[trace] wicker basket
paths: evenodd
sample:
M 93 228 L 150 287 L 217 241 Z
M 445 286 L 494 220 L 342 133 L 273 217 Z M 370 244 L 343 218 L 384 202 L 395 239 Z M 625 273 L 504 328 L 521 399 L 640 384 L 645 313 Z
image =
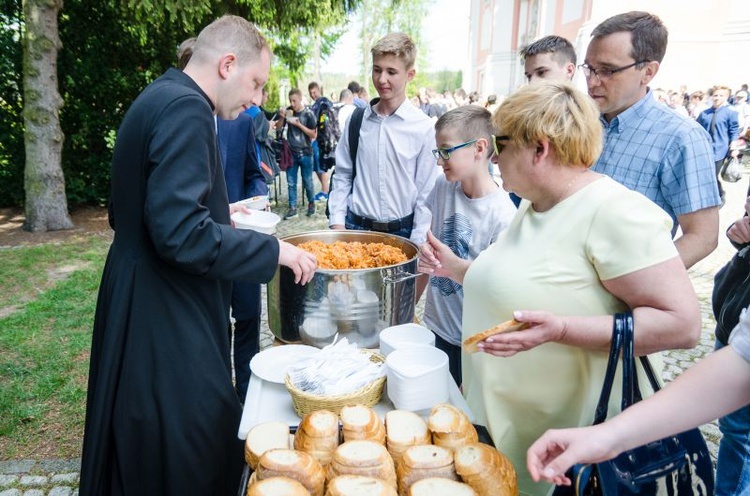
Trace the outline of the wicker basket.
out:
M 333 396 L 324 396 L 314 395 L 301 390 L 292 384 L 287 373 L 285 380 L 285 385 L 291 396 L 295 412 L 301 417 L 311 412 L 324 409 L 332 411 L 338 415 L 343 407 L 348 405 L 361 404 L 372 407 L 380 401 L 386 379 L 385 375 L 348 394 Z M 385 363 L 385 357 L 379 353 L 362 351 L 369 355 L 369 359 L 375 363 Z

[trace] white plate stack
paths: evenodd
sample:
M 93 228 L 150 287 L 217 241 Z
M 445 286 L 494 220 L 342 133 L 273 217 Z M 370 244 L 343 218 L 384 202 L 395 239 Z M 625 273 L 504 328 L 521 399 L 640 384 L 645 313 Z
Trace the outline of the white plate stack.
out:
M 449 398 L 449 382 L 450 378 L 447 354 L 434 346 L 420 345 L 410 345 L 397 348 L 386 357 L 387 373 L 387 395 L 397 409 L 406 410 L 417 412 L 428 409 L 439 403 L 447 402 Z

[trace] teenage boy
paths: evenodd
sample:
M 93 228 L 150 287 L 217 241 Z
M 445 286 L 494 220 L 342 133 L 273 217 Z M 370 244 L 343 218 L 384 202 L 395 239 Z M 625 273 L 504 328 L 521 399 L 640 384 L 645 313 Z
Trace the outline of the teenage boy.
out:
M 573 45 L 565 38 L 551 34 L 523 47 L 518 53 L 524 64 L 524 74 L 529 82 L 544 79 L 566 80 L 571 81 L 575 73 L 577 57 Z
M 409 238 L 418 245 L 424 242 L 429 228 L 431 215 L 424 202 L 432 189 L 438 172 L 430 152 L 435 148 L 434 128 L 431 120 L 418 108 L 413 106 L 406 98 L 406 86 L 415 76 L 416 46 L 408 35 L 401 33 L 390 33 L 378 41 L 371 50 L 373 60 L 372 80 L 379 97 L 365 108 L 360 129 L 355 165 L 350 158 L 349 127 L 354 118 L 349 119 L 336 150 L 336 172 L 333 177 L 333 187 L 329 195 L 330 225 L 332 229 L 351 229 L 380 231 Z
M 302 91 L 296 88 L 289 92 L 290 107 L 286 109 L 286 114 L 283 118 L 288 126 L 287 131 L 287 140 L 293 156 L 292 166 L 287 169 L 287 178 L 289 202 L 289 210 L 283 219 L 288 220 L 298 216 L 297 207 L 297 187 L 298 171 L 301 172 L 303 185 L 308 201 L 307 216 L 312 216 L 315 212 L 314 188 L 312 179 L 313 163 L 313 152 L 311 143 L 317 136 L 316 120 L 314 114 L 302 104 Z
M 509 197 L 488 172 L 488 164 L 493 153 L 491 113 L 483 107 L 468 105 L 447 112 L 438 119 L 435 126 L 437 148 L 432 153 L 445 174 L 438 176 L 434 188 L 426 200 L 426 206 L 432 213 L 431 230 L 428 234 L 428 241 L 420 247 L 423 252 L 450 249 L 454 254 L 470 263 L 506 229 L 517 211 Z M 430 276 L 424 312 L 424 323 L 435 335 L 436 346 L 448 355 L 450 372 L 458 385 L 462 383 L 461 364 L 461 333 L 463 298 L 463 287 L 449 278 Z M 420 258 L 419 271 L 431 274 L 431 267 Z

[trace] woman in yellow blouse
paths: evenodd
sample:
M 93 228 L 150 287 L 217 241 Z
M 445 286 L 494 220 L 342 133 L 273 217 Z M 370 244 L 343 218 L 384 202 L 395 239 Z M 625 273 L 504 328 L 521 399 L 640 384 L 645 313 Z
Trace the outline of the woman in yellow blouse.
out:
M 463 339 L 513 318 L 531 325 L 527 330 L 492 336 L 479 344 L 480 352 L 464 357 L 464 394 L 479 423 L 486 424 L 497 447 L 512 459 L 519 474 L 519 488 L 523 494 L 544 495 L 551 491 L 551 485 L 533 482 L 525 468 L 525 451 L 546 429 L 589 425 L 593 419 L 609 350 L 614 313 L 633 308 L 636 326 L 635 348 L 638 355 L 695 346 L 700 333 L 700 314 L 697 298 L 671 238 L 671 220 L 654 202 L 589 169 L 602 149 L 602 129 L 596 107 L 589 97 L 564 82 L 542 82 L 524 87 L 506 99 L 494 115 L 496 160 L 506 189 L 524 199 L 512 223 L 487 250 L 469 265 L 433 237 L 423 246 L 419 264 L 422 272 L 451 278 L 464 285 Z M 619 412 L 620 391 L 613 391 L 610 413 Z M 652 361 L 658 373 L 662 370 L 658 355 Z

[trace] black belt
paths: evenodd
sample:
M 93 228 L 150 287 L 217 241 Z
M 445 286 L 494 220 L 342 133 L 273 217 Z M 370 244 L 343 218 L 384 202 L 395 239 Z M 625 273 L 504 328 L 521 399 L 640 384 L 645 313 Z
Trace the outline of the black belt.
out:
M 346 217 L 349 222 L 358 226 L 375 231 L 388 233 L 398 231 L 402 229 L 411 229 L 413 226 L 413 222 L 414 214 L 409 215 L 400 219 L 384 222 L 377 221 L 369 218 L 360 216 L 348 209 Z

